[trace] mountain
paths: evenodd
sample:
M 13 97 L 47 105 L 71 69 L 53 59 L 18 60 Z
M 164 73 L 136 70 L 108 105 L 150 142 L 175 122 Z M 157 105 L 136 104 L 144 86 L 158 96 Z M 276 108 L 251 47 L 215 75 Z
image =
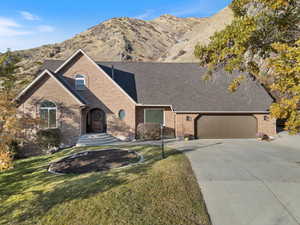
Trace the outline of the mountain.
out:
M 226 8 L 211 17 L 205 18 L 181 18 L 170 15 L 164 15 L 152 20 L 148 21 L 124 17 L 111 19 L 92 27 L 85 31 L 76 35 L 72 38 L 61 43 L 46 45 L 32 49 L 16 51 L 22 60 L 20 64 L 24 67 L 24 73 L 35 74 L 40 63 L 47 59 L 64 59 L 68 57 L 79 48 L 83 50 L 94 59 L 100 61 L 150 61 L 173 62 L 189 62 L 197 60 L 193 56 L 194 46 L 198 43 L 209 43 L 209 37 L 213 35 L 215 31 L 223 29 L 226 25 L 231 23 L 233 16 L 231 9 Z

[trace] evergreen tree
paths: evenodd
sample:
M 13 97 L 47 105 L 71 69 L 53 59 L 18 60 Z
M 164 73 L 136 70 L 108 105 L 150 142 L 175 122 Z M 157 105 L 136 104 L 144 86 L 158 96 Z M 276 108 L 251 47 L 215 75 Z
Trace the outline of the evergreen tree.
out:
M 13 156 L 14 154 L 13 147 L 17 140 L 21 139 L 22 128 L 22 124 L 31 122 L 18 114 L 17 109 L 17 104 L 15 100 L 16 95 L 19 89 L 24 85 L 20 82 L 18 80 L 17 72 L 19 68 L 17 64 L 20 60 L 9 51 L 8 51 L 0 56 L 0 171 L 12 167 Z

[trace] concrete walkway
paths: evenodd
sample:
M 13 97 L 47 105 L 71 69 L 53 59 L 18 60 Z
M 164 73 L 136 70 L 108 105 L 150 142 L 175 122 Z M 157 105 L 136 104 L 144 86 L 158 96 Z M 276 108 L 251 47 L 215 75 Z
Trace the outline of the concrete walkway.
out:
M 77 142 L 76 147 L 89 147 L 94 146 L 113 145 L 161 145 L 161 141 L 160 140 L 146 141 L 123 141 L 109 134 L 105 133 L 93 133 L 91 134 L 87 134 L 83 135 L 79 138 Z M 164 140 L 165 144 L 177 142 L 177 139 L 168 139 Z
M 95 146 L 110 145 L 114 145 L 123 144 L 124 142 L 106 133 L 98 133 L 96 134 L 87 134 L 83 135 L 79 138 L 77 142 L 76 147 L 82 147 Z
M 300 225 L 300 136 L 289 137 L 284 133 L 282 137 L 270 143 L 253 140 L 200 140 L 188 142 L 184 142 L 170 143 L 169 146 L 182 150 L 187 155 L 191 162 L 192 167 L 199 182 L 213 225 Z

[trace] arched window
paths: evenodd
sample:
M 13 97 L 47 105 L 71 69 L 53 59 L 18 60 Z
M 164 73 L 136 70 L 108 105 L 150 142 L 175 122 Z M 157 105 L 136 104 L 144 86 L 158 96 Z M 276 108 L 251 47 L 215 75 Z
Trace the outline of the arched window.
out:
M 57 114 L 57 108 L 55 103 L 45 100 L 40 105 L 40 111 L 41 127 L 44 128 L 56 128 L 57 126 L 56 116 Z
M 86 76 L 82 75 L 79 74 L 75 76 L 75 89 L 78 90 L 84 90 L 86 86 L 86 82 L 85 77 Z

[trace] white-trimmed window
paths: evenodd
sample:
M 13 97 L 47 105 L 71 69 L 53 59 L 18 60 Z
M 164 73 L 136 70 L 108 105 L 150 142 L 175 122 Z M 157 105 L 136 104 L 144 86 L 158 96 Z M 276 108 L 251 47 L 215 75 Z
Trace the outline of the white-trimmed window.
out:
M 154 109 L 144 109 L 144 123 L 156 123 L 164 125 L 165 124 L 164 113 L 164 109 L 158 109 L 152 108 Z
M 84 75 L 78 74 L 75 76 L 75 89 L 78 90 L 84 90 L 86 86 L 86 80 Z
M 40 105 L 40 114 L 41 124 L 41 128 L 56 128 L 57 126 L 57 107 L 55 103 L 51 102 L 46 100 L 47 101 L 43 101 Z

